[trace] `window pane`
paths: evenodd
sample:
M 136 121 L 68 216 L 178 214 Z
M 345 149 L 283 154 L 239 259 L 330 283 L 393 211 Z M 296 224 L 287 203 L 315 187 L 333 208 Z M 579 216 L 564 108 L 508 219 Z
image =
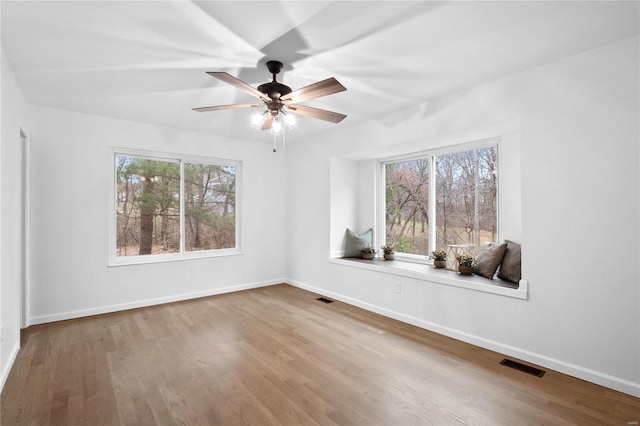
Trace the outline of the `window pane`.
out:
M 386 243 L 395 243 L 397 252 L 423 255 L 428 254 L 428 227 L 429 223 L 428 210 L 429 178 L 429 162 L 426 158 L 394 163 L 385 164 L 386 192 Z
M 192 164 L 186 163 L 184 166 L 185 180 L 185 251 L 194 251 L 229 248 L 235 248 L 235 194 L 236 168 L 231 166 L 204 164 Z
M 180 183 L 179 164 L 167 161 L 161 161 L 129 156 L 116 156 L 116 177 L 117 181 L 116 204 L 116 227 L 117 231 L 116 248 L 116 256 L 129 256 L 180 252 L 180 230 L 179 221 L 180 217 L 179 188 Z
M 497 237 L 497 181 L 495 172 L 497 168 L 497 152 L 495 147 L 481 149 L 436 156 L 436 247 L 445 248 L 450 245 L 462 246 L 459 251 L 467 251 L 474 252 L 482 243 L 495 241 Z

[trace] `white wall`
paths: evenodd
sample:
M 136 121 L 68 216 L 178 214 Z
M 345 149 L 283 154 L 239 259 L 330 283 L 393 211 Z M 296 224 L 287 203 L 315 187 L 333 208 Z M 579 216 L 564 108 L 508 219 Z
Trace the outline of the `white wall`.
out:
M 287 275 L 292 283 L 446 334 L 625 392 L 640 396 L 640 379 L 639 202 L 639 69 L 638 38 L 635 37 L 467 90 L 385 118 L 342 129 L 320 138 L 287 148 L 287 174 L 298 177 L 287 181 L 288 224 L 288 256 Z M 529 300 L 520 300 L 403 277 L 401 295 L 393 292 L 395 277 L 377 272 L 327 263 L 330 229 L 329 218 L 338 214 L 331 211 L 330 192 L 336 185 L 327 173 L 332 157 L 360 156 L 363 151 L 393 151 L 392 145 L 404 143 L 427 148 L 499 135 L 515 125 L 520 138 L 522 215 L 511 226 L 522 229 L 523 277 L 530 282 Z
M 271 152 L 270 146 L 249 141 L 226 139 L 211 135 L 41 107 L 30 107 L 31 124 L 32 216 L 31 323 L 39 323 L 161 302 L 280 282 L 285 278 L 284 155 Z M 108 213 L 109 199 L 112 195 L 112 146 L 161 152 L 231 159 L 242 161 L 242 209 L 243 255 L 150 264 L 108 267 Z
M 356 232 L 360 232 L 357 216 L 358 196 L 358 186 L 353 184 L 358 181 L 358 177 L 359 163 L 353 160 L 337 157 L 332 157 L 329 166 L 330 189 L 329 193 L 331 194 L 330 203 L 330 241 L 331 256 L 338 257 L 344 255 L 345 235 L 345 231 L 348 226 Z
M 20 195 L 20 182 L 22 158 L 20 131 L 28 132 L 27 121 L 27 104 L 16 81 L 14 74 L 4 52 L 2 52 L 1 99 L 1 138 L 0 167 L 1 175 L 0 200 L 2 207 L 0 231 L 0 260 L 2 267 L 0 271 L 0 326 L 2 337 L 0 347 L 0 388 L 4 383 L 19 348 L 20 336 L 21 273 L 19 252 L 21 248 L 19 207 Z

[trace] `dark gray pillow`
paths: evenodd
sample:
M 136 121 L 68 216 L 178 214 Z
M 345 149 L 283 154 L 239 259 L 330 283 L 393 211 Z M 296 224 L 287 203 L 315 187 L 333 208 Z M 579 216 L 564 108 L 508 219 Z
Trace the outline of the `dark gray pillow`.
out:
M 521 278 L 521 245 L 517 243 L 507 240 L 505 240 L 506 247 L 506 251 L 498 272 L 498 278 L 518 284 Z
M 359 234 L 356 233 L 347 228 L 346 233 L 346 245 L 344 257 L 347 258 L 355 257 L 360 258 L 361 254 L 360 249 L 364 246 L 369 246 L 373 244 L 373 231 L 371 228 L 363 233 Z
M 505 243 L 497 245 L 493 243 L 487 243 L 482 246 L 476 258 L 476 263 L 474 269 L 474 273 L 493 280 L 493 277 L 500 264 L 503 260 L 507 246 Z

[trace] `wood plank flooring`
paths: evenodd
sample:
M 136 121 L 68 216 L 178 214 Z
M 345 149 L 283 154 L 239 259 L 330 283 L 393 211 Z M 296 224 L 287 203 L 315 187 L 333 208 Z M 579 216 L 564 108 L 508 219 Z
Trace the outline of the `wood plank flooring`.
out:
M 23 331 L 23 345 L 1 396 L 0 424 L 75 425 L 243 425 L 336 425 L 446 425 L 469 424 L 504 425 L 536 424 L 555 425 L 628 425 L 640 421 L 640 399 L 548 370 L 542 379 L 498 364 L 504 356 L 338 302 L 327 304 L 314 300 L 319 296 L 285 284 L 165 305 L 30 327 Z

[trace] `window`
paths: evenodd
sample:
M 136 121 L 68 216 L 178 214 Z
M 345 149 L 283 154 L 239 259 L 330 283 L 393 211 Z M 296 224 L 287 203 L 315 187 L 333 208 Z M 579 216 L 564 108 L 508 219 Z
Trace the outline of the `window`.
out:
M 498 241 L 497 186 L 497 139 L 471 144 L 466 149 L 457 151 L 433 152 L 406 158 L 382 161 L 381 173 L 384 179 L 384 193 L 381 197 L 384 201 L 384 226 L 379 227 L 384 230 L 383 241 L 395 243 L 397 252 L 409 255 L 427 255 L 437 248 L 473 252 L 485 242 Z
M 429 249 L 429 241 L 427 229 L 428 225 L 429 194 L 430 190 L 429 181 L 431 166 L 431 158 L 427 157 L 385 164 L 386 198 L 386 241 L 395 243 L 397 251 L 402 253 L 421 254 L 427 253 Z
M 239 163 L 235 162 L 201 158 L 195 159 L 188 158 L 154 156 L 137 153 L 133 154 L 116 152 L 114 156 L 115 176 L 114 216 L 113 220 L 112 245 L 110 260 L 113 264 L 134 263 L 218 255 L 238 252 L 238 240 L 237 187 Z
M 185 197 L 185 251 L 196 251 L 231 248 L 235 247 L 235 196 L 236 168 L 231 166 L 185 163 L 184 167 Z

